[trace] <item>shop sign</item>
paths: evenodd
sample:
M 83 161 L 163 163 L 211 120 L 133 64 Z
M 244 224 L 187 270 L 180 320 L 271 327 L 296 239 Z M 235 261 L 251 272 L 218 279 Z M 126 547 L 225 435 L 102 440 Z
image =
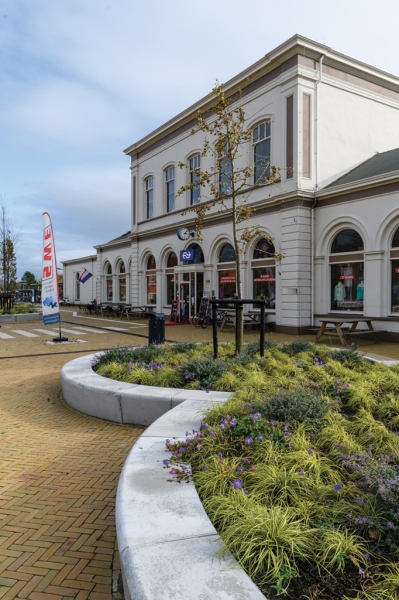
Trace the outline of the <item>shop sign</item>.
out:
M 180 251 L 180 261 L 183 262 L 187 261 L 194 260 L 194 256 L 195 250 L 193 247 L 192 249 L 188 249 Z
M 399 268 L 395 268 L 394 271 L 395 273 L 399 273 Z
M 220 283 L 236 283 L 236 277 L 234 276 L 224 276 L 220 277 Z
M 254 282 L 275 282 L 275 278 L 271 277 L 267 274 L 265 275 L 260 275 L 260 277 L 258 278 L 254 278 Z
M 342 275 L 338 278 L 341 280 L 353 280 L 355 279 L 355 275 Z

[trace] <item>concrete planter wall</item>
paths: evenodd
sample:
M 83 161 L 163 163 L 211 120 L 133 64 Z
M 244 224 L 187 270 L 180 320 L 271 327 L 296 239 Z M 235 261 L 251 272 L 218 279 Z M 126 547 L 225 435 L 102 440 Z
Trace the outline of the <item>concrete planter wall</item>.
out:
M 230 397 L 231 393 L 215 392 L 209 395 L 204 392 L 131 385 L 106 379 L 94 373 L 90 365 L 95 354 L 71 361 L 63 367 L 61 374 L 64 398 L 70 406 L 86 414 L 121 423 L 131 423 L 149 426 L 133 447 L 126 461 L 119 480 L 116 504 L 116 525 L 126 600 L 179 600 L 188 596 L 202 600 L 266 600 L 263 595 L 238 564 L 229 552 L 223 560 L 215 556 L 221 542 L 217 533 L 205 512 L 193 484 L 170 482 L 169 469 L 163 469 L 162 461 L 169 456 L 165 451 L 165 439 L 174 437 L 184 439 L 187 431 L 198 430 L 202 413 L 216 403 L 223 403 Z
M 33 321 L 38 321 L 42 320 L 42 313 L 28 313 L 26 314 L 16 314 L 4 315 L 0 315 L 0 326 L 2 322 L 9 323 Z

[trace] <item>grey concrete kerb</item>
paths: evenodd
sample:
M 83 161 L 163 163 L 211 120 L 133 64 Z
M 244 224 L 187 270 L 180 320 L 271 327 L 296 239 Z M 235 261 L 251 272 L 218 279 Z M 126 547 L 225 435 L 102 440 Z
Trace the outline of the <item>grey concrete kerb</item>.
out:
M 2 322 L 9 323 L 9 322 L 13 323 L 17 322 L 38 321 L 42 320 L 42 313 L 28 313 L 24 314 L 12 314 L 0 315 L 0 325 Z
M 230 393 L 216 392 L 208 395 L 204 392 L 131 385 L 106 379 L 95 374 L 91 368 L 93 354 L 70 362 L 62 368 L 62 382 L 64 398 L 69 405 L 84 413 L 118 422 L 150 425 L 136 443 L 127 458 L 119 480 L 116 504 L 116 525 L 126 600 L 176 600 L 189 595 L 200 600 L 264 600 L 266 599 L 229 552 L 222 560 L 214 555 L 222 542 L 206 514 L 193 484 L 172 483 L 167 469 L 163 469 L 163 460 L 169 455 L 165 453 L 165 440 L 172 437 L 185 439 L 187 431 L 198 430 L 202 413 L 216 403 L 223 403 L 230 397 Z

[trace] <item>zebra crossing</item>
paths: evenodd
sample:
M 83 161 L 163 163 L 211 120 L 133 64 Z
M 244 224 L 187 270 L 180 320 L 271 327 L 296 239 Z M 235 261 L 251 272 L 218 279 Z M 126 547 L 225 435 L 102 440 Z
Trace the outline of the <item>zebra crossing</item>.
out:
M 52 329 L 31 328 L 29 331 L 20 329 L 8 329 L 8 333 L 0 330 L 0 340 L 7 340 L 16 339 L 20 336 L 27 338 L 38 338 L 44 335 L 49 336 L 53 338 L 60 331 L 56 327 Z M 107 328 L 109 331 L 79 326 L 72 326 L 75 328 L 67 328 L 62 327 L 62 332 L 72 335 L 81 336 L 87 336 L 88 333 L 92 333 L 96 335 L 101 335 L 106 334 L 113 328 Z M 119 332 L 123 330 L 118 328 Z

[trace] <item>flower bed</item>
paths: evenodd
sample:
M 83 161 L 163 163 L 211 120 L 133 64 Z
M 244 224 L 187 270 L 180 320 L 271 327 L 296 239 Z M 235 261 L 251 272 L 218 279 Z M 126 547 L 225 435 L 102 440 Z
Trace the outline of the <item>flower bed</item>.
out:
M 327 348 L 298 342 L 289 345 L 270 347 L 261 359 L 252 344 L 239 359 L 231 359 L 232 348 L 227 345 L 222 349 L 222 364 L 228 367 L 221 373 L 213 372 L 211 386 L 236 391 L 235 395 L 225 404 L 209 412 L 199 431 L 192 432 L 183 442 L 166 441 L 172 455 L 163 462 L 173 478 L 181 481 L 190 478 L 187 462 L 191 465 L 192 476 L 207 512 L 222 537 L 225 550 L 229 549 L 270 600 L 280 593 L 289 598 L 393 600 L 398 597 L 399 581 L 398 553 L 399 537 L 399 467 L 397 430 L 399 426 L 399 368 L 369 363 L 352 350 L 331 351 Z M 196 356 L 194 348 L 166 348 L 139 368 L 155 379 L 165 366 L 184 378 L 189 386 L 207 383 L 202 379 L 185 377 L 187 362 L 209 360 L 210 347 L 201 346 Z M 112 369 L 104 363 L 99 368 Z

